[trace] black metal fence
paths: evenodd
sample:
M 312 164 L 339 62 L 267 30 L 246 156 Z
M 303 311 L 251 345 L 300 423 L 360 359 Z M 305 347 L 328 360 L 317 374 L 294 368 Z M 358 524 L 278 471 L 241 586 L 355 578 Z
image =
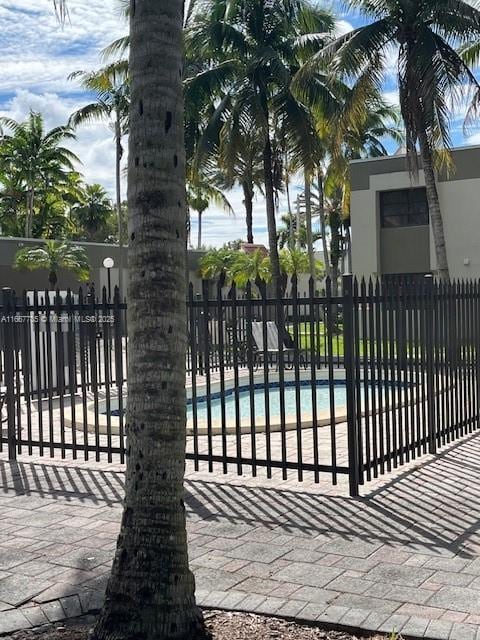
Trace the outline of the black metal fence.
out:
M 325 478 L 336 484 L 341 476 L 348 478 L 351 495 L 357 495 L 360 485 L 478 429 L 480 411 L 480 362 L 478 358 L 480 307 L 480 283 L 436 283 L 431 279 L 364 282 L 345 276 L 341 297 L 333 297 L 328 281 L 325 295 L 319 296 L 312 280 L 307 293 L 300 296 L 293 278 L 291 295 L 280 299 L 264 299 L 252 286 L 241 292 L 217 288 L 213 294 L 206 283 L 202 296 L 195 296 L 190 286 L 187 304 L 187 457 L 197 469 L 258 473 L 286 478 L 293 473 L 301 482 L 308 473 L 317 482 Z M 128 333 L 125 304 L 106 295 L 41 292 L 25 293 L 18 299 L 11 290 L 4 290 L 0 308 L 0 406 L 2 425 L 0 450 L 6 448 L 10 457 L 34 454 L 100 460 L 125 460 L 125 412 L 127 395 Z

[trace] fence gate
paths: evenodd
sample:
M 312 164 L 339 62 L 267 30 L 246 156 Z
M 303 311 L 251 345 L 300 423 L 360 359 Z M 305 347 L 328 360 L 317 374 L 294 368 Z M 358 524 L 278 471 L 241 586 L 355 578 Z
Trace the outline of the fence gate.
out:
M 244 290 L 205 283 L 198 294 L 190 285 L 187 303 L 188 350 L 186 355 L 187 457 L 198 470 L 266 476 L 272 478 L 338 482 L 343 476 L 348 482 L 351 495 L 358 495 L 359 485 L 476 430 L 479 423 L 479 283 L 434 283 L 431 278 L 360 282 L 345 275 L 341 296 L 327 280 L 324 292 L 317 291 L 314 281 L 290 279 L 280 297 L 269 297 L 264 289 L 248 284 Z M 2 424 L 0 447 L 11 459 L 24 454 L 90 460 L 125 461 L 125 419 L 128 353 L 126 309 L 117 292 L 111 301 L 104 290 L 99 300 L 93 292 L 26 292 L 20 297 L 5 289 L 0 304 L 0 412 Z

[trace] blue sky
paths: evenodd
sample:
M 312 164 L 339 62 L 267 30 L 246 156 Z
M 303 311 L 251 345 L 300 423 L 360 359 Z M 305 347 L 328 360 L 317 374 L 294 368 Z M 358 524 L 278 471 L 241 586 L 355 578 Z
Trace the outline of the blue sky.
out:
M 70 20 L 64 27 L 59 26 L 52 8 L 53 0 L 0 0 L 0 42 L 3 62 L 0 66 L 0 113 L 18 120 L 24 119 L 30 109 L 42 112 L 49 128 L 66 122 L 70 114 L 88 99 L 73 82 L 66 80 L 69 74 L 77 69 L 90 70 L 100 66 L 99 53 L 104 46 L 126 32 L 127 26 L 121 14 L 119 0 L 69 0 Z M 114 182 L 114 149 L 111 131 L 107 124 L 94 124 L 79 129 L 77 141 L 71 145 L 82 161 L 81 171 L 88 182 L 100 182 L 113 194 Z M 228 194 L 236 213 L 234 218 L 212 206 L 204 216 L 204 240 L 207 245 L 219 246 L 229 239 L 244 237 L 242 197 L 237 189 Z M 339 20 L 338 29 L 342 33 L 362 23 L 360 16 L 346 12 L 343 5 L 327 2 L 319 4 L 333 8 Z M 256 241 L 266 242 L 264 202 L 259 196 L 255 201 L 254 216 Z M 480 134 L 473 134 L 465 141 L 462 132 L 462 119 L 460 113 L 453 124 L 454 144 L 480 144 Z M 394 55 L 392 51 L 389 75 L 386 79 L 385 92 L 390 101 L 396 101 Z M 192 236 L 196 235 L 196 224 L 193 220 Z

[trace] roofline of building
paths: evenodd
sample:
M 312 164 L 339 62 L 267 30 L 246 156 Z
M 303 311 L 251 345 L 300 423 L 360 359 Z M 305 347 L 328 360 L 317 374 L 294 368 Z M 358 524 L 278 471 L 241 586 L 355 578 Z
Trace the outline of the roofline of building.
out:
M 390 159 L 401 158 L 407 158 L 406 154 L 402 153 L 397 155 L 396 154 L 384 156 L 380 156 L 371 158 L 363 158 L 351 160 L 350 164 L 354 164 L 371 163 L 379 161 L 386 161 Z M 480 150 L 480 145 L 464 145 L 462 146 L 454 147 L 450 149 L 450 152 L 455 153 L 456 151 L 475 150 Z

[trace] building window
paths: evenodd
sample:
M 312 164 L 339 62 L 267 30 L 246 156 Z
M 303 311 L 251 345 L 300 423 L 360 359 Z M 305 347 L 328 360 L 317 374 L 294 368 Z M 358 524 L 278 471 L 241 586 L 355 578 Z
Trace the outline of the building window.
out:
M 384 228 L 391 228 L 417 226 L 424 226 L 429 224 L 429 213 L 426 192 L 426 188 L 413 188 L 415 189 L 394 190 L 390 191 L 380 192 L 380 212 L 381 226 Z

